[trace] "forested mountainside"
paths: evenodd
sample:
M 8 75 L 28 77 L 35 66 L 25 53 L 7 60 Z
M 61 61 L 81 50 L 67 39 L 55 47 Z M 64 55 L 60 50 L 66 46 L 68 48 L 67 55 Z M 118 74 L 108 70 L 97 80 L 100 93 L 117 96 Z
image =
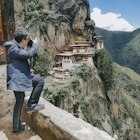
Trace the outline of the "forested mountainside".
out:
M 115 61 L 119 64 L 123 66 L 129 67 L 130 68 L 139 73 L 140 73 L 140 63 L 139 65 L 140 59 L 140 29 L 138 29 L 132 32 L 114 31 L 108 31 L 103 29 L 97 28 L 96 29 L 96 33 L 103 36 L 104 40 L 105 47 L 111 54 L 114 60 Z

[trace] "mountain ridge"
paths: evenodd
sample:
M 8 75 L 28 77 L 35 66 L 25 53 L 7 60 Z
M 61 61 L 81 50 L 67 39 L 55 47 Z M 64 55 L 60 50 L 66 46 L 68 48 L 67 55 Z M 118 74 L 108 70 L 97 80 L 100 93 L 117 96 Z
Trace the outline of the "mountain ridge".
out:
M 96 33 L 103 36 L 104 40 L 105 48 L 110 52 L 112 56 L 114 61 L 123 66 L 128 67 L 132 69 L 138 73 L 140 73 L 140 65 L 137 63 L 140 62 L 140 40 L 140 28 L 137 29 L 132 32 L 120 31 L 110 31 L 99 28 L 96 27 L 95 29 Z

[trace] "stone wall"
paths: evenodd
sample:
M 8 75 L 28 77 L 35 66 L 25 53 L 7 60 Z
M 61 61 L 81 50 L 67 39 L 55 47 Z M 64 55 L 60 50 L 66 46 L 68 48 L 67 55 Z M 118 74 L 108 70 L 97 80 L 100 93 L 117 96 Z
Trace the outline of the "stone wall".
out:
M 10 119 L 11 121 L 9 114 L 9 112 L 13 112 L 12 111 L 11 105 L 12 107 L 14 103 L 14 98 L 10 91 L 7 91 L 6 86 L 6 66 L 4 65 L 0 65 L 0 119 L 1 119 L 0 123 L 3 121 L 1 120 L 8 121 Z M 5 117 L 7 114 L 7 118 Z
M 75 117 L 71 114 L 61 109 L 56 107 L 47 101 L 42 98 L 40 99 L 40 103 L 46 104 L 45 105 L 45 109 L 42 110 L 38 112 L 35 112 L 31 114 L 27 114 L 26 111 L 26 106 L 25 104 L 23 115 L 23 116 L 27 123 L 28 122 L 31 128 L 44 140 L 115 140 L 105 132 L 97 128 L 92 126 L 81 119 Z

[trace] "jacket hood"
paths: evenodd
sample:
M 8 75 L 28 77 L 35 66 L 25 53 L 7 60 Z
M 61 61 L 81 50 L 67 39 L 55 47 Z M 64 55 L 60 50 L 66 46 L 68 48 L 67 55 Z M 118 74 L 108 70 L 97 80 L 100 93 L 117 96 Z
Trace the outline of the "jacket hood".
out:
M 14 39 L 11 41 L 6 41 L 4 44 L 4 46 L 5 48 L 15 44 L 19 45 L 18 44 Z
M 7 47 L 13 45 L 13 42 L 11 41 L 7 41 L 4 43 L 4 47 Z

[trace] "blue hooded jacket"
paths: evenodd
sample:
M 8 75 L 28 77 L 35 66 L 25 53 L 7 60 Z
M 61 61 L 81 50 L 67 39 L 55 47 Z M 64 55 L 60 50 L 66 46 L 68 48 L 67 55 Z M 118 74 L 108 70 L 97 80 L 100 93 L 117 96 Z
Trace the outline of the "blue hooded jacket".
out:
M 25 92 L 26 91 L 31 91 L 32 89 L 32 76 L 31 74 L 29 65 L 27 59 L 28 59 L 34 56 L 37 52 L 39 46 L 35 44 L 33 44 L 31 48 L 28 51 L 24 49 L 14 40 L 10 41 L 6 41 L 4 45 L 6 49 L 7 59 L 7 89 L 15 91 Z

